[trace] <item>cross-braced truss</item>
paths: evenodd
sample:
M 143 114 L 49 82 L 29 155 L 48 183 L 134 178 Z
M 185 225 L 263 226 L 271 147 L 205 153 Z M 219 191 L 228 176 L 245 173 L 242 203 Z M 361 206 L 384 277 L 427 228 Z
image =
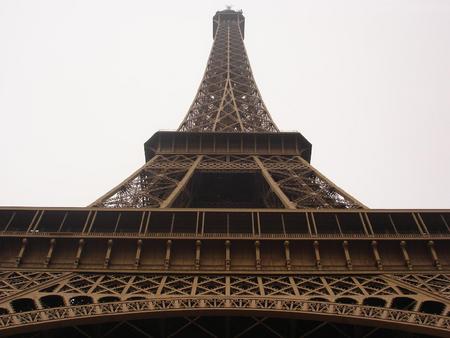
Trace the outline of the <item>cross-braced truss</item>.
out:
M 132 207 L 136 208 L 143 207 L 160 207 L 176 189 L 187 173 L 195 169 L 194 165 L 197 157 L 192 155 L 157 155 L 151 160 L 117 187 L 100 199 L 93 203 L 96 206 L 109 207 Z
M 267 184 L 262 197 L 266 207 L 276 208 L 283 207 L 292 209 L 313 208 L 362 208 L 362 204 L 339 188 L 321 174 L 306 161 L 299 156 L 271 156 L 241 155 L 189 155 L 178 154 L 174 155 L 157 155 L 139 170 L 114 189 L 92 204 L 92 206 L 103 207 L 168 207 L 173 206 L 178 197 L 180 207 L 189 207 L 190 195 L 195 195 L 197 191 L 188 188 L 189 182 L 195 173 L 200 172 L 233 173 L 252 172 L 261 174 Z
M 272 177 L 277 184 L 293 204 L 299 209 L 306 208 L 315 208 L 319 207 L 326 208 L 360 208 L 362 204 L 336 186 L 329 180 L 312 167 L 311 165 L 299 156 L 260 156 L 261 161 Z
M 427 329 L 439 335 L 450 334 L 450 319 L 444 316 L 450 309 L 449 297 L 440 295 L 442 288 L 431 288 L 423 281 L 430 280 L 430 275 L 284 275 L 192 275 L 72 273 L 45 273 L 40 283 L 17 282 L 28 281 L 35 276 L 36 272 L 6 272 L 1 275 L 0 283 L 4 286 L 12 285 L 0 297 L 0 332 L 13 332 L 18 327 L 27 330 L 51 323 L 55 326 L 66 326 L 71 321 L 76 324 L 84 324 L 88 319 L 114 314 L 128 321 L 144 315 L 152 316 L 158 314 L 166 317 L 177 316 L 177 312 L 186 313 L 204 310 L 221 313 L 233 311 L 245 316 L 247 310 L 250 317 L 260 314 L 264 317 L 275 317 L 281 313 L 291 314 L 293 318 L 319 318 L 324 315 L 326 325 L 340 326 L 329 322 L 340 322 L 351 316 L 355 322 L 377 326 L 381 321 L 385 327 L 415 330 Z M 433 278 L 439 286 L 450 283 L 450 275 L 440 274 Z M 200 318 L 188 320 L 189 325 Z M 265 319 L 256 320 L 259 326 Z
M 185 118 L 179 127 L 178 131 L 194 131 L 255 132 L 259 131 L 272 132 L 277 132 L 278 129 L 272 120 L 267 109 L 264 104 L 253 77 L 243 41 L 243 33 L 240 28 L 240 21 L 244 20 L 243 15 L 237 15 L 231 20 L 218 20 L 218 29 L 216 30 L 214 42 L 203 79 L 193 102 Z

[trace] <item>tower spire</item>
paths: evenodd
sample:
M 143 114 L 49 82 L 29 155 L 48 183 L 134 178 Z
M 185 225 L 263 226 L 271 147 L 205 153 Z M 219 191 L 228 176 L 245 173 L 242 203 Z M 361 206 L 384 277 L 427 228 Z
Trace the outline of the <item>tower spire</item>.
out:
M 241 11 L 234 11 L 227 6 L 227 10 L 219 11 L 213 18 L 213 30 L 214 42 L 203 78 L 193 102 L 186 116 L 177 130 L 182 131 L 188 131 L 241 132 L 278 132 L 278 128 L 273 121 L 262 99 L 253 77 L 250 65 L 243 41 L 244 35 L 245 19 Z

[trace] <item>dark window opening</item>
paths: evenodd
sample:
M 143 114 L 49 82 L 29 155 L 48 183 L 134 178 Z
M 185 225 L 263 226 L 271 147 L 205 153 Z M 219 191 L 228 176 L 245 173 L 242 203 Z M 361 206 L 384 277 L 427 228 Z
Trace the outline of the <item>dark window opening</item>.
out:
M 447 226 L 444 221 L 443 217 L 438 213 L 420 213 L 420 215 L 429 233 L 434 234 L 448 234 L 449 230 Z
M 63 298 L 59 296 L 55 295 L 48 295 L 50 296 L 45 296 L 39 299 L 43 307 L 46 308 L 52 308 L 61 307 L 65 306 Z
M 260 225 L 261 233 L 277 233 L 281 234 L 284 233 L 281 215 L 280 213 L 261 213 L 260 216 Z
M 91 229 L 91 232 L 97 232 L 101 233 L 106 232 L 114 232 L 117 224 L 120 213 L 115 211 L 98 211 Z
M 71 298 L 69 302 L 72 306 L 82 305 L 91 304 L 93 303 L 92 298 L 88 296 L 77 296 L 72 298 Z
M 15 312 L 24 312 L 36 310 L 36 306 L 33 300 L 28 298 L 25 298 L 21 299 L 14 300 L 11 302 L 12 308 L 13 308 Z
M 0 210 L 0 231 L 4 231 L 6 228 L 6 227 L 11 221 L 14 214 L 14 212 L 13 211 L 5 210 Z
M 67 214 L 66 218 L 63 223 L 61 228 L 61 232 L 82 232 L 85 223 L 89 213 L 84 211 L 69 211 Z
M 173 227 L 173 232 L 182 233 L 194 233 L 196 232 L 197 220 L 197 213 L 193 212 L 176 212 L 175 215 Z
M 127 211 L 129 212 L 122 212 L 121 215 L 116 232 L 127 233 L 134 233 L 138 232 L 140 227 L 143 213 L 141 212 Z
M 393 226 L 388 214 L 382 213 L 367 213 L 368 217 L 370 221 L 372 228 L 375 234 L 396 234 L 396 230 Z
M 383 307 L 386 305 L 386 301 L 380 298 L 374 297 L 368 297 L 363 300 L 363 305 L 371 306 L 376 307 Z
M 29 226 L 31 223 L 36 212 L 36 210 L 20 210 L 22 211 L 18 211 L 6 230 L 9 231 L 27 231 Z
M 4 315 L 8 314 L 8 310 L 3 308 L 0 308 L 0 315 Z
M 316 225 L 318 234 L 339 234 L 341 233 L 337 222 L 334 213 L 328 213 L 325 212 L 321 213 L 313 213 L 313 215 Z
M 42 232 L 57 232 L 59 229 L 63 221 L 66 214 L 66 212 L 58 211 L 44 211 L 44 213 L 38 225 L 37 230 L 37 231 Z
M 394 223 L 395 227 L 399 233 L 404 234 L 418 234 L 419 232 L 418 227 L 411 213 L 392 213 L 391 215 L 393 223 Z
M 206 213 L 205 214 L 205 219 L 203 232 L 208 233 L 228 233 L 229 224 L 229 220 L 227 216 L 227 213 L 216 213 L 208 212 Z
M 407 297 L 397 297 L 393 299 L 391 306 L 391 308 L 402 310 L 413 310 L 416 304 L 416 302 L 414 299 Z
M 181 197 L 176 200 L 173 207 L 182 206 L 193 208 L 263 208 L 270 207 L 275 208 L 279 207 L 279 201 L 274 199 L 273 194 L 268 194 L 269 187 L 262 176 L 259 172 L 196 172 L 193 177 L 187 189 L 190 193 L 191 199 L 185 204 Z M 270 195 L 273 198 L 268 199 L 266 195 Z
M 424 301 L 420 306 L 420 307 L 419 311 L 422 312 L 430 314 L 440 315 L 443 311 L 445 308 L 445 304 L 435 301 Z
M 251 233 L 253 232 L 252 221 L 251 213 L 247 212 L 249 213 L 229 213 L 229 232 L 232 233 Z
M 442 216 L 445 221 L 448 227 L 449 225 L 450 227 L 450 213 L 443 213 Z
M 359 213 L 338 213 L 335 215 L 337 215 L 340 225 L 341 229 L 344 234 L 364 234 L 364 230 L 362 222 Z
M 308 227 L 308 223 L 306 217 L 306 213 L 284 213 L 283 215 L 286 233 L 296 233 L 309 234 L 310 232 Z
M 174 218 L 174 216 L 172 212 L 151 212 L 149 224 L 148 232 L 156 233 L 160 232 L 162 233 L 166 232 L 170 232 L 172 228 L 172 222 Z

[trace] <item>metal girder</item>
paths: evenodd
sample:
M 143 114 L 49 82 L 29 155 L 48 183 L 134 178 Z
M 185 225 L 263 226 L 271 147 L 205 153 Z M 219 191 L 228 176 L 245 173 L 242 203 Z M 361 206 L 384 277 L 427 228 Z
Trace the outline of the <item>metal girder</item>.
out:
M 450 319 L 437 313 L 446 313 L 450 306 L 449 291 L 443 295 L 441 282 L 450 283 L 450 275 L 439 275 L 438 288 L 431 290 L 408 282 L 409 278 L 402 275 L 386 276 L 363 275 L 357 276 L 340 275 L 328 276 L 272 276 L 236 275 L 229 276 L 217 275 L 177 275 L 76 273 L 63 276 L 57 275 L 39 288 L 25 289 L 18 288 L 16 292 L 0 299 L 0 333 L 27 332 L 41 328 L 84 324 L 114 314 L 113 320 L 131 320 L 144 317 L 161 316 L 170 317 L 204 312 L 221 314 L 232 313 L 248 316 L 276 317 L 282 314 L 295 318 L 312 318 L 336 323 L 343 322 L 350 316 L 353 323 L 409 331 L 428 333 L 445 337 L 450 333 Z M 31 273 L 21 272 L 5 272 L 0 275 L 0 285 L 11 284 L 20 277 L 27 279 Z M 428 276 L 416 275 L 415 279 L 427 280 Z
M 271 192 L 279 198 L 283 206 L 288 209 L 321 208 L 364 208 L 365 206 L 331 182 L 299 156 L 274 155 L 270 156 L 252 155 L 206 154 L 202 155 L 182 154 L 159 154 L 154 157 L 144 166 L 133 174 L 122 183 L 91 205 L 97 207 L 158 207 L 165 208 L 172 205 L 176 198 L 183 193 L 194 172 L 201 170 L 209 170 L 218 173 L 225 173 L 232 168 L 238 172 L 252 170 L 256 172 L 260 172 L 267 182 Z M 197 192 L 193 191 L 189 193 L 195 194 Z

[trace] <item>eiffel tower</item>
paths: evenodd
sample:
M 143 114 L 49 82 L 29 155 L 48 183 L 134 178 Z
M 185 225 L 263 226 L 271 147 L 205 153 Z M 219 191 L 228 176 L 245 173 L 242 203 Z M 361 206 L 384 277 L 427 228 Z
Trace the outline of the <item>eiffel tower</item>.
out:
M 242 11 L 227 9 L 216 13 L 213 19 L 213 45 L 202 81 L 192 104 L 177 131 L 159 131 L 144 144 L 146 163 L 128 178 L 86 208 L 0 208 L 0 335 L 18 337 L 261 337 L 450 337 L 450 210 L 371 210 L 345 192 L 310 165 L 311 145 L 299 132 L 280 132 L 264 104 L 253 77 L 243 40 L 245 21 Z

